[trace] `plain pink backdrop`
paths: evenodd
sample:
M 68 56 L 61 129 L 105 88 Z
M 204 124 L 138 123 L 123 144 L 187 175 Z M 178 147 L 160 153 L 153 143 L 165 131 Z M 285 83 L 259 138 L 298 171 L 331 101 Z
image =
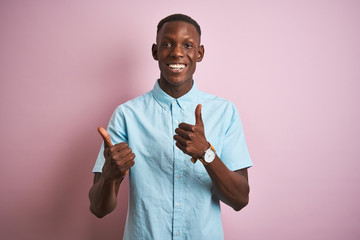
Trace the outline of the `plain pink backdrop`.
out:
M 203 31 L 202 39 L 206 50 L 203 62 L 199 64 L 195 78 L 200 89 L 231 100 L 236 104 L 242 118 L 249 150 L 255 166 L 249 170 L 251 189 L 250 204 L 239 213 L 222 204 L 225 238 L 254 240 L 271 239 L 302 239 L 353 240 L 360 239 L 360 149 L 359 145 L 360 127 L 360 1 L 306 1 L 186 1 L 87 1 L 83 0 L 61 1 L 40 1 L 1 0 L 0 5 L 0 107 L 1 114 L 0 239 L 91 239 L 121 239 L 126 214 L 127 186 L 121 185 L 120 205 L 113 213 L 100 220 L 90 214 L 87 194 L 92 182 L 92 168 L 101 144 L 101 139 L 96 131 L 98 125 L 106 125 L 113 111 L 118 104 L 150 90 L 159 74 L 157 63 L 151 57 L 151 46 L 155 39 L 156 25 L 161 18 L 176 12 L 187 13 L 199 22 Z

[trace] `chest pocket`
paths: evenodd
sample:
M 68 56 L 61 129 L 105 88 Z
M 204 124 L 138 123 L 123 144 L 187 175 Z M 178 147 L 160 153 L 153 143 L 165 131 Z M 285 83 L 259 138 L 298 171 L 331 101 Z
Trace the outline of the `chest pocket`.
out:
M 147 161 L 149 166 L 155 168 L 160 169 L 165 172 L 170 173 L 172 172 L 172 167 L 173 163 L 172 156 L 172 139 L 168 139 L 166 140 L 164 139 L 168 136 L 165 136 L 161 137 L 152 137 L 146 141 L 147 143 L 145 149 L 146 147 L 146 154 L 145 158 L 147 158 L 146 161 Z
M 210 177 L 202 163 L 198 160 L 195 164 L 191 162 L 190 157 L 187 157 L 189 158 L 185 160 L 185 166 L 189 174 L 190 178 L 196 180 L 196 183 L 199 184 L 203 185 L 207 187 L 211 188 L 212 185 Z

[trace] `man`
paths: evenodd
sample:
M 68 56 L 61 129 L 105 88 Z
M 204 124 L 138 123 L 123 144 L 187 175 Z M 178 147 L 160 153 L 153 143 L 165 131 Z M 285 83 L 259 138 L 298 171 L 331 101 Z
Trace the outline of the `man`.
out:
M 152 47 L 153 58 L 159 63 L 160 78 L 155 84 L 153 90 L 121 105 L 114 112 L 109 123 L 108 130 L 114 145 L 107 139 L 108 133 L 104 130 L 99 130 L 105 140 L 94 168 L 94 183 L 90 191 L 90 210 L 98 217 L 102 217 L 114 210 L 116 206 L 119 187 L 127 172 L 129 172 L 130 193 L 128 213 L 124 235 L 124 239 L 223 239 L 219 199 L 237 211 L 247 205 L 249 192 L 247 167 L 252 166 L 245 140 L 239 115 L 234 105 L 228 101 L 198 90 L 193 78 L 197 62 L 201 61 L 204 55 L 204 48 L 200 43 L 201 31 L 199 25 L 187 15 L 175 14 L 162 19 L 158 25 L 156 43 Z

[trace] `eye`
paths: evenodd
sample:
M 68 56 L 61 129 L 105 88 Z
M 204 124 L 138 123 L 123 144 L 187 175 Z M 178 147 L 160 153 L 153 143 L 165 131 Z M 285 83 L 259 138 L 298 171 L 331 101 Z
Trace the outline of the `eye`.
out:
M 193 47 L 193 44 L 191 43 L 185 43 L 184 47 L 189 49 Z
M 162 44 L 162 46 L 168 48 L 172 46 L 171 43 L 167 42 L 166 42 Z

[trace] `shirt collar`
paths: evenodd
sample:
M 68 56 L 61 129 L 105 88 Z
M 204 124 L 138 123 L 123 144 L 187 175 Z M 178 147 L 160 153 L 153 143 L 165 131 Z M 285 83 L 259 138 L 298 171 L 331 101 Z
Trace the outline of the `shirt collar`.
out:
M 185 110 L 187 106 L 191 106 L 196 101 L 199 91 L 195 83 L 195 81 L 193 81 L 193 85 L 190 91 L 184 95 L 179 98 L 176 99 L 172 97 L 166 93 L 162 90 L 159 84 L 159 80 L 157 81 L 156 81 L 155 85 L 152 91 L 154 97 L 157 102 L 164 108 L 170 108 L 170 107 L 173 102 L 177 102 L 182 109 Z

